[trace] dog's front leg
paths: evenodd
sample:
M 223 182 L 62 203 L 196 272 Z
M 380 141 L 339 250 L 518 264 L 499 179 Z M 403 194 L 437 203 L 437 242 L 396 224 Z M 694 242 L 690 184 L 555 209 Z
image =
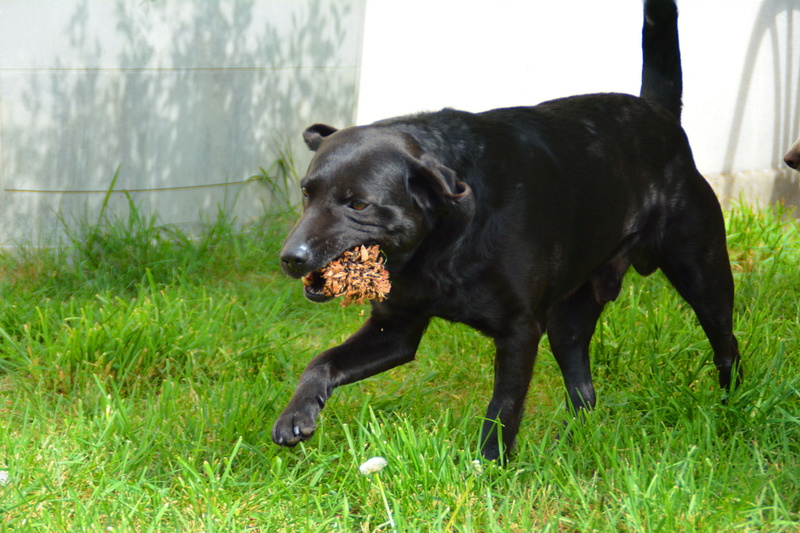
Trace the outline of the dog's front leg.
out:
M 272 432 L 273 441 L 278 445 L 292 446 L 311 437 L 315 430 L 317 417 L 335 387 L 360 380 L 413 360 L 420 341 L 429 321 L 428 317 L 389 317 L 377 318 L 374 314 L 360 329 L 343 343 L 320 354 L 309 363 L 301 376 L 297 387 L 289 403 L 274 425 Z
M 495 377 L 493 393 L 483 426 L 481 440 L 481 449 L 483 457 L 493 460 L 504 458 L 513 446 L 519 427 L 523 412 L 524 402 L 531 380 L 539 341 L 541 336 L 541 328 L 535 324 L 520 324 L 509 333 L 495 339 L 496 352 L 495 361 Z

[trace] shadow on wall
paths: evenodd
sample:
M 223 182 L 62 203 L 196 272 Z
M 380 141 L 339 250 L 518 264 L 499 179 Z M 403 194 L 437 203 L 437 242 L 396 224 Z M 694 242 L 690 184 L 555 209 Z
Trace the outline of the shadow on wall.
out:
M 787 47 L 781 48 L 779 44 L 781 34 L 790 36 L 800 29 L 793 26 L 793 13 L 800 13 L 796 0 L 765 0 L 762 4 L 748 43 L 746 60 L 741 77 L 733 122 L 725 154 L 723 175 L 732 175 L 737 152 L 742 146 L 741 134 L 757 60 L 762 47 L 769 45 L 772 54 L 771 62 L 774 84 L 771 106 L 774 114 L 774 131 L 770 159 L 778 169 L 775 173 L 768 199 L 769 203 L 782 203 L 800 207 L 800 174 L 785 167 L 782 156 L 800 134 L 800 52 Z M 735 195 L 733 178 L 723 184 L 723 196 L 730 197 Z M 800 216 L 800 212 L 796 212 L 794 216 Z M 782 42 L 791 41 L 790 37 Z
M 355 115 L 365 0 L 272 0 L 268 2 L 217 0 L 198 2 L 143 2 L 88 0 L 52 2 L 56 36 L 49 46 L 26 37 L 41 9 L 20 4 L 12 10 L 5 9 L 2 44 L 17 39 L 24 41 L 9 55 L 0 55 L 0 122 L 3 159 L 0 163 L 5 209 L 0 218 L 3 241 L 28 242 L 57 225 L 56 211 L 66 218 L 97 213 L 117 167 L 121 168 L 116 190 L 131 190 L 134 201 L 157 211 L 163 223 L 196 223 L 202 213 L 213 214 L 220 204 L 236 202 L 236 213 L 246 217 L 261 213 L 270 201 L 269 190 L 261 184 L 218 186 L 227 183 L 239 183 L 269 167 L 283 150 L 294 154 L 301 172 L 308 159 L 300 134 L 310 122 L 353 123 Z M 124 210 L 126 203 L 123 195 L 115 195 L 111 207 Z

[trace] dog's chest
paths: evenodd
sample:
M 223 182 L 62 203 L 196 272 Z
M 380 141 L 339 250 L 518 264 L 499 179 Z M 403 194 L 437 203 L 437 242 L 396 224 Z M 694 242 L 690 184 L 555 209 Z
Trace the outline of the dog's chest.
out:
M 450 278 L 446 281 L 418 278 L 409 284 L 398 284 L 393 290 L 398 289 L 394 295 L 390 294 L 390 301 L 424 315 L 441 318 L 452 322 L 463 323 L 493 337 L 502 333 L 516 316 L 529 310 L 530 304 L 518 290 L 489 276 L 473 278 Z

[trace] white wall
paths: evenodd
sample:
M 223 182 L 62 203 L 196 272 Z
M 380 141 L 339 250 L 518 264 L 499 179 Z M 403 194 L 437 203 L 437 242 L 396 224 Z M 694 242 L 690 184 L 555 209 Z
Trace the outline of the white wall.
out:
M 0 0 L 0 245 L 36 241 L 58 226 L 57 211 L 69 220 L 88 210 L 91 218 L 97 212 L 117 167 L 122 165 L 116 189 L 141 190 L 132 195 L 146 209 L 156 209 L 164 223 L 192 223 L 237 196 L 237 213 L 244 218 L 260 213 L 270 196 L 262 184 L 218 187 L 214 184 L 245 181 L 278 158 L 277 148 L 289 145 L 302 168 L 310 158 L 300 135 L 312 121 L 351 122 L 355 119 L 365 0 Z M 114 195 L 114 206 L 124 206 L 124 195 Z
M 641 71 L 642 0 L 403 0 L 369 0 L 367 4 L 358 123 L 367 123 L 380 118 L 447 106 L 476 111 L 505 106 L 534 104 L 552 98 L 584 93 L 612 91 L 638 94 Z M 781 155 L 800 132 L 800 0 L 679 0 L 679 23 L 684 75 L 684 122 L 699 167 L 726 200 L 744 190 L 750 198 L 763 202 L 781 201 L 800 203 L 798 174 L 784 168 Z
M 310 155 L 301 142 L 302 129 L 316 121 L 341 126 L 446 106 L 478 111 L 501 106 L 532 104 L 555 97 L 598 91 L 638 92 L 641 64 L 641 0 L 178 0 L 0 0 L 0 245 L 34 241 L 58 225 L 56 212 L 69 219 L 83 212 L 96 213 L 117 167 L 121 165 L 118 189 L 136 190 L 134 200 L 158 211 L 164 222 L 191 223 L 237 196 L 237 213 L 243 218 L 259 214 L 270 196 L 261 184 L 215 188 L 214 184 L 245 180 L 275 160 L 279 144 L 290 146 L 302 173 Z M 781 154 L 800 132 L 800 0 L 679 0 L 685 88 L 684 120 L 699 166 L 725 198 L 745 190 L 758 200 L 800 202 L 797 174 L 782 168 Z M 113 205 L 124 205 L 124 196 L 117 194 Z

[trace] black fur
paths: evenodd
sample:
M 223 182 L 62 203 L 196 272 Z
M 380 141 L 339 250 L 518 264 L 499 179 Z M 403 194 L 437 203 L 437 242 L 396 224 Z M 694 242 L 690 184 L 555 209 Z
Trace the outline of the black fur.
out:
M 303 136 L 316 153 L 303 180 L 304 213 L 284 243 L 280 258 L 287 275 L 306 278 L 306 296 L 315 301 L 325 300 L 316 271 L 348 249 L 361 244 L 379 244 L 385 253 L 393 287 L 386 302 L 373 303 L 370 319 L 347 341 L 318 355 L 308 364 L 288 405 L 273 427 L 273 441 L 290 446 L 313 435 L 316 417 L 336 386 L 354 382 L 412 360 L 432 316 L 467 324 L 494 338 L 496 349 L 494 389 L 482 435 L 482 455 L 497 459 L 510 449 L 516 436 L 540 338 L 545 332 L 562 371 L 571 407 L 579 409 L 595 406 L 588 347 L 602 308 L 619 294 L 622 278 L 630 265 L 645 276 L 659 267 L 693 308 L 712 344 L 721 387 L 732 388 L 739 355 L 732 329 L 733 286 L 721 209 L 712 189 L 695 168 L 689 145 L 680 123 L 680 69 L 657 58 L 678 59 L 676 13 L 671 1 L 649 0 L 645 5 L 643 98 L 618 94 L 585 95 L 552 101 L 535 106 L 493 110 L 476 114 L 448 109 L 339 130 L 325 125 L 312 125 Z M 502 439 L 498 438 L 497 421 L 502 425 Z
M 643 51 L 643 67 L 640 97 L 663 106 L 680 119 L 682 104 L 681 100 L 682 90 L 682 77 L 677 20 L 677 8 L 673 0 L 649 0 L 645 5 L 642 43 Z

